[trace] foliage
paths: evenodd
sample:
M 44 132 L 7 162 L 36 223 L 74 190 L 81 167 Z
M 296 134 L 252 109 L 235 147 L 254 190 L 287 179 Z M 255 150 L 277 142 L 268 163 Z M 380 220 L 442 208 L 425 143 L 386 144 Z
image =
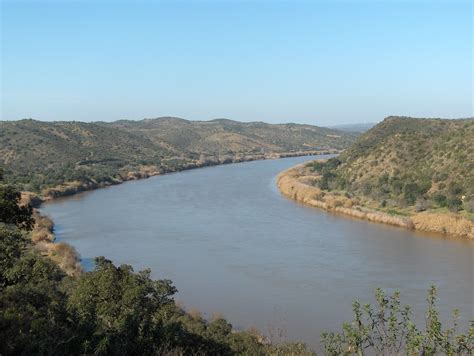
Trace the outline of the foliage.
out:
M 353 303 L 354 320 L 350 323 L 344 323 L 342 333 L 322 333 L 322 341 L 325 352 L 330 355 L 351 354 L 361 355 L 366 354 L 389 355 L 405 354 L 409 355 L 460 354 L 471 354 L 474 350 L 474 321 L 466 334 L 458 333 L 457 326 L 458 312 L 454 311 L 452 328 L 443 329 L 436 303 L 436 289 L 433 285 L 429 290 L 427 299 L 428 305 L 427 311 L 425 316 L 426 324 L 425 330 L 419 330 L 411 319 L 411 311 L 409 306 L 402 307 L 400 303 L 400 295 L 397 291 L 390 297 L 378 288 L 375 293 L 376 303 L 375 308 L 369 304 L 363 306 L 358 302 Z
M 33 226 L 34 222 L 32 215 L 32 210 L 31 206 L 19 206 L 21 195 L 16 189 L 9 185 L 1 184 L 0 180 L 0 222 L 8 224 L 13 224 L 20 228 L 31 230 Z

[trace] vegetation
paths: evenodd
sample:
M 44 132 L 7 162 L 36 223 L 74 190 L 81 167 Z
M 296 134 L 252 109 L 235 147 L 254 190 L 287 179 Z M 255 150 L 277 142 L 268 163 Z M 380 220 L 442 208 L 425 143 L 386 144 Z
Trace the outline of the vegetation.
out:
M 354 320 L 350 323 L 344 323 L 342 333 L 324 333 L 321 338 L 325 352 L 330 355 L 355 354 L 397 355 L 401 354 L 414 355 L 433 355 L 437 354 L 456 355 L 471 355 L 474 351 L 474 321 L 472 321 L 469 331 L 465 334 L 457 332 L 459 313 L 455 310 L 453 314 L 453 324 L 451 328 L 443 329 L 436 303 L 436 289 L 433 285 L 429 291 L 427 300 L 428 306 L 425 316 L 426 324 L 425 330 L 419 330 L 411 318 L 411 311 L 409 306 L 402 307 L 400 303 L 400 294 L 396 291 L 393 296 L 389 297 L 381 290 L 377 289 L 375 293 L 376 301 L 375 308 L 369 304 L 363 306 L 358 302 L 353 303 Z
M 280 154 L 332 149 L 343 149 L 353 142 L 356 134 L 306 125 L 289 124 L 281 125 L 272 125 L 258 122 L 250 123 L 242 123 L 229 120 L 191 121 L 175 118 L 160 118 L 138 121 L 96 122 L 92 123 L 74 122 L 43 122 L 32 120 L 8 121 L 0 122 L 0 166 L 4 166 L 6 179 L 11 183 L 17 184 L 21 190 L 39 192 L 47 188 L 70 182 L 79 182 L 73 187 L 69 187 L 70 192 L 91 187 L 114 184 L 130 178 L 172 171 L 197 166 L 260 158 L 273 154 Z
M 474 119 L 451 120 L 431 119 L 419 119 L 399 117 L 389 117 L 363 135 L 347 150 L 337 158 L 333 158 L 324 163 L 318 162 L 309 165 L 313 175 L 320 177 L 314 183 L 325 191 L 340 191 L 352 196 L 360 197 L 364 200 L 363 205 L 387 210 L 410 211 L 418 212 L 436 209 L 444 209 L 454 212 L 463 210 L 467 213 L 471 212 L 474 199 Z

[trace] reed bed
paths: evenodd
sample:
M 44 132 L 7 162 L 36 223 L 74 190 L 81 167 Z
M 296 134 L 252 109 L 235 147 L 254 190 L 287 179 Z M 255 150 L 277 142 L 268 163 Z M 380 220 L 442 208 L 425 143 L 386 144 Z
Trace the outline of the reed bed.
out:
M 458 215 L 450 213 L 437 213 L 429 212 L 413 213 L 408 217 L 392 215 L 387 213 L 369 209 L 355 204 L 353 200 L 344 196 L 333 194 L 322 190 L 310 184 L 314 181 L 314 177 L 305 175 L 304 163 L 279 174 L 277 178 L 277 185 L 282 194 L 301 203 L 314 207 L 368 221 L 422 231 L 433 232 L 469 238 L 474 239 L 474 223 L 471 221 Z

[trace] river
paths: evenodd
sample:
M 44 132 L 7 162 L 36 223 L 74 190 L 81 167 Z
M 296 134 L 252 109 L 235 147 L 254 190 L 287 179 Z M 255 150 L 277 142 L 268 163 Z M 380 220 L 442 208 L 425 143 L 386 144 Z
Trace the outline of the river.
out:
M 94 256 L 105 256 L 118 264 L 130 264 L 137 270 L 151 267 L 153 277 L 172 279 L 179 292 L 175 298 L 189 308 L 197 308 L 207 317 L 220 312 L 237 328 L 257 327 L 277 340 L 298 339 L 317 347 L 321 331 L 339 329 L 342 322 L 352 320 L 351 304 L 354 299 L 373 303 L 373 290 L 378 286 L 389 292 L 400 289 L 403 303 L 411 303 L 421 322 L 425 308 L 426 292 L 432 283 L 439 288 L 439 303 L 443 318 L 448 319 L 452 308 L 460 308 L 464 326 L 474 314 L 474 243 L 464 240 L 414 232 L 398 228 L 351 219 L 300 205 L 281 196 L 275 185 L 275 177 L 281 171 L 309 159 L 309 156 L 283 159 L 249 162 L 198 169 L 160 176 L 85 193 L 44 204 L 40 210 L 54 219 L 58 239 L 66 241 L 77 248 L 87 267 Z

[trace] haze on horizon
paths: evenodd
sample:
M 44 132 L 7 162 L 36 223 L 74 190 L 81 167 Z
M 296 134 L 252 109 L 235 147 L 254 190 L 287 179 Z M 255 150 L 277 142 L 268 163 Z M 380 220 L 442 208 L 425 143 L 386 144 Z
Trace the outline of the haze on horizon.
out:
M 312 2 L 228 1 L 169 1 L 111 2 L 8 1 L 1 1 L 1 121 L 18 119 L 104 121 L 172 116 L 193 120 L 224 118 L 241 121 L 294 122 L 324 126 L 379 121 L 389 115 L 456 118 L 473 116 L 473 9 L 471 1 L 316 1 Z

